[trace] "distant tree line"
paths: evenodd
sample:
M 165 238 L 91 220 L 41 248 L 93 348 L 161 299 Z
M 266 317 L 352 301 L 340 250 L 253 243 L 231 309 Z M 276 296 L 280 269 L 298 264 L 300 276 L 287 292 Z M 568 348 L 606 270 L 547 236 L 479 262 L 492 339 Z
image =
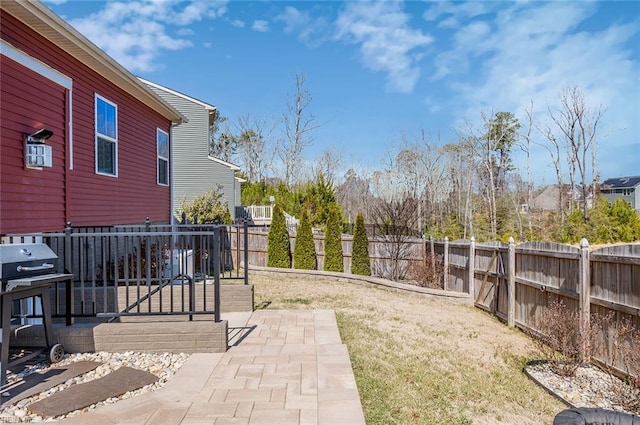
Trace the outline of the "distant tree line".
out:
M 640 240 L 635 217 L 627 204 L 610 205 L 599 202 L 598 148 L 601 122 L 605 111 L 602 106 L 591 107 L 581 89 L 575 85 L 563 89 L 556 98 L 536 111 L 532 102 L 521 111 L 522 122 L 510 111 L 480 112 L 475 120 L 468 119 L 458 126 L 454 140 L 443 140 L 425 130 L 416 135 L 404 135 L 389 148 L 382 169 L 363 172 L 353 167 L 344 172 L 343 159 L 338 151 L 325 150 L 314 163 L 305 160 L 305 150 L 313 144 L 315 130 L 321 127 L 312 112 L 312 96 L 305 87 L 305 74 L 296 74 L 293 91 L 280 116 L 274 119 L 242 117 L 232 124 L 219 115 L 215 126 L 216 136 L 211 138 L 211 153 L 238 162 L 247 181 L 242 186 L 242 204 L 269 205 L 271 197 L 287 213 L 300 218 L 305 211 L 312 226 L 324 230 L 328 217 L 329 205 L 336 204 L 345 230 L 353 229 L 357 213 L 362 213 L 367 228 L 399 245 L 404 238 L 422 235 L 454 239 L 499 240 L 552 240 L 574 243 L 587 236 L 592 243 Z M 532 183 L 532 168 L 540 163 L 539 154 L 534 165 L 533 151 L 545 152 L 557 191 L 555 211 L 536 210 L 534 200 L 541 190 Z M 517 151 L 525 153 L 525 164 L 518 169 L 513 162 Z

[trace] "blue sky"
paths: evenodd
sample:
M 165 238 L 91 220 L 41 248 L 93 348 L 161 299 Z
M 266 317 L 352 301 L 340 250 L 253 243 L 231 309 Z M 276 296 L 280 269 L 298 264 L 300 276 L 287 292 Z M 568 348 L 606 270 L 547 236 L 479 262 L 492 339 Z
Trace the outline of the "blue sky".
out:
M 598 137 L 598 170 L 603 177 L 640 175 L 640 2 L 534 1 L 458 2 L 270 1 L 120 1 L 45 1 L 48 6 L 134 74 L 216 106 L 232 123 L 240 116 L 278 120 L 295 90 L 295 73 L 303 73 L 312 99 L 310 111 L 321 126 L 314 134 L 314 144 L 305 152 L 309 164 L 328 148 L 340 154 L 343 169 L 353 168 L 363 173 L 384 167 L 386 154 L 404 138 L 416 138 L 422 130 L 444 143 L 456 141 L 456 130 L 467 124 L 479 126 L 481 114 L 509 111 L 524 121 L 524 109 L 533 102 L 534 114 L 542 127 L 547 107 L 556 108 L 562 89 L 577 85 L 584 93 L 588 106 L 605 110 Z M 554 171 L 547 151 L 535 147 L 531 158 L 536 183 L 554 183 Z M 517 164 L 524 164 L 522 154 L 514 150 Z

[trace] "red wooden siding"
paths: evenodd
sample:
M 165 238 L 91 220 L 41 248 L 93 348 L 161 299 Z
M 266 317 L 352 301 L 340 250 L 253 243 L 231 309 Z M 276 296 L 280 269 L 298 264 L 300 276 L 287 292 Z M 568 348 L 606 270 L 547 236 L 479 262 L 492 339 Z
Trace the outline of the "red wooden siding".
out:
M 66 220 L 71 221 L 74 226 L 93 226 L 140 223 L 148 217 L 154 222 L 169 222 L 171 217 L 170 204 L 170 188 L 156 184 L 156 128 L 170 132 L 170 121 L 138 101 L 133 96 L 114 85 L 44 38 L 32 32 L 20 21 L 3 12 L 2 17 L 2 38 L 17 48 L 73 79 L 72 107 L 73 111 L 73 169 L 67 171 L 66 191 L 68 206 Z M 94 114 L 96 93 L 117 105 L 118 127 L 118 178 L 95 174 L 95 129 Z M 17 100 L 18 105 L 13 105 L 17 112 L 26 108 Z M 32 114 L 24 112 L 15 113 L 22 117 Z M 59 139 L 61 144 L 67 142 L 63 139 Z M 7 80 L 3 78 L 3 87 Z M 0 233 L 9 233 L 3 229 Z M 5 101 L 3 92 L 3 106 Z M 6 174 L 3 168 L 2 175 Z
M 66 89 L 52 82 L 8 58 L 1 56 L 0 78 L 2 82 L 0 89 L 0 113 L 2 117 L 0 131 L 0 171 L 0 233 L 33 232 L 57 230 L 64 227 L 65 213 L 65 129 Z M 46 143 L 52 147 L 52 167 L 38 170 L 24 168 L 24 136 L 44 127 L 50 129 L 55 133 Z

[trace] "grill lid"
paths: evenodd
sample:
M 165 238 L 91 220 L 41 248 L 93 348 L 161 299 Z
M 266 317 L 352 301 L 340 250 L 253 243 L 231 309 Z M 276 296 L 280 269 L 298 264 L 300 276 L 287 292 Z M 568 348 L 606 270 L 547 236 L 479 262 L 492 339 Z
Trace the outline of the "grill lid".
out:
M 55 272 L 55 265 L 58 257 L 46 244 L 42 243 L 36 244 L 0 244 L 0 280 L 4 280 L 38 275 Z

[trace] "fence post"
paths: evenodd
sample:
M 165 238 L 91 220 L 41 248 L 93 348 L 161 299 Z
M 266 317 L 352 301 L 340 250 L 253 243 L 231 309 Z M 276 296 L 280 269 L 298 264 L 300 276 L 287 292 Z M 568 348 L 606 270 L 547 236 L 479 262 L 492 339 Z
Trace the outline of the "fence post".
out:
M 443 266 L 443 288 L 446 292 L 448 289 L 448 283 L 449 277 L 448 279 L 449 263 L 449 241 L 448 237 L 444 237 L 444 243 Z
M 66 304 L 65 309 L 65 322 L 66 326 L 71 326 L 73 323 L 74 294 L 73 293 L 74 289 L 73 284 L 74 278 L 66 279 L 65 288 L 65 300 Z M 67 222 L 64 232 L 65 233 L 64 244 L 64 259 L 66 272 L 73 274 L 72 255 L 72 242 L 71 235 L 72 231 L 71 222 Z
M 434 244 L 434 240 L 433 236 L 429 236 L 430 246 L 430 252 L 432 268 L 435 264 L 435 255 Z
M 474 301 L 475 299 L 475 237 L 472 236 L 470 240 L 469 250 L 468 269 L 468 283 L 469 293 Z
M 588 338 L 590 327 L 590 269 L 589 248 L 589 244 L 586 238 L 583 238 L 580 243 L 580 268 L 579 272 L 580 306 L 580 330 L 582 338 L 581 355 L 583 360 L 587 361 L 587 352 L 589 343 Z
M 213 229 L 214 236 L 213 251 L 214 277 L 214 322 L 220 322 L 220 245 L 221 241 L 220 232 L 220 227 L 218 227 Z
M 243 226 L 244 236 L 243 240 L 244 246 L 244 284 L 248 286 L 248 268 L 249 256 L 248 233 L 248 220 L 244 218 Z
M 515 304 L 516 300 L 515 293 L 515 242 L 512 236 L 509 238 L 508 253 L 508 318 L 507 322 L 509 327 L 515 327 Z

